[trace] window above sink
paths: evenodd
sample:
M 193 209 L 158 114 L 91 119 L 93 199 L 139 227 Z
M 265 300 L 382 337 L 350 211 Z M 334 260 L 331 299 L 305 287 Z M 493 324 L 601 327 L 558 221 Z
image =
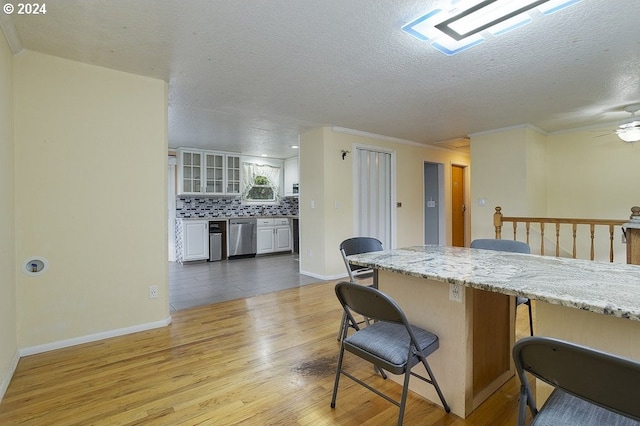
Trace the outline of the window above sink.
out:
M 282 167 L 265 164 L 242 162 L 242 201 L 249 203 L 277 203 L 279 196 Z

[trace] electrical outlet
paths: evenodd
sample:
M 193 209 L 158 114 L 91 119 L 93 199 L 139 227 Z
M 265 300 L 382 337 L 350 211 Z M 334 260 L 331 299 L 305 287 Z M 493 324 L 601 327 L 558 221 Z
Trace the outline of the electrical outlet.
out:
M 158 297 L 158 286 L 156 285 L 152 285 L 150 286 L 149 287 L 149 299 L 154 299 Z
M 450 284 L 449 295 L 449 300 L 452 301 L 456 302 L 461 303 L 463 302 L 464 288 L 462 285 L 456 284 Z

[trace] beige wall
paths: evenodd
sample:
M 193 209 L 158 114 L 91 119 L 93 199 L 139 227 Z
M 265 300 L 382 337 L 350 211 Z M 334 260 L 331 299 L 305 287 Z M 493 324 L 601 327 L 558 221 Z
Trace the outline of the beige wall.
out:
M 589 131 L 571 133 L 548 136 L 547 176 L 548 188 L 548 212 L 549 216 L 568 217 L 585 217 L 609 219 L 629 219 L 631 206 L 640 205 L 640 193 L 637 189 L 638 171 L 640 164 L 640 143 L 632 144 L 623 142 L 613 135 L 595 138 L 601 134 Z M 608 231 L 603 229 L 597 232 L 596 237 L 601 242 L 596 245 L 598 258 L 608 260 Z M 614 241 L 615 259 L 621 262 L 626 262 L 626 246 L 621 243 L 621 232 L 616 232 Z M 585 228 L 582 233 L 582 239 L 586 241 L 590 238 Z M 583 253 L 588 256 L 588 249 L 584 249 Z
M 640 167 L 640 143 L 632 144 L 622 142 L 614 135 L 594 138 L 600 134 L 589 131 L 571 133 L 548 136 L 548 158 L 547 162 L 548 184 L 548 209 L 550 214 L 560 216 L 582 216 L 586 212 L 595 217 L 617 219 L 628 218 L 631 206 L 640 205 L 640 194 L 637 189 L 638 171 Z
M 17 359 L 18 349 L 16 329 L 16 277 L 15 273 L 14 188 L 14 151 L 13 128 L 13 97 L 12 56 L 3 36 L 0 38 L 0 207 L 0 271 L 0 399 L 7 387 Z
M 526 167 L 527 169 L 526 128 L 517 128 L 501 132 L 471 136 L 471 157 L 473 161 L 473 167 L 471 175 L 471 203 L 473 207 L 471 215 L 472 239 L 481 238 L 494 238 L 493 220 L 494 207 L 499 205 L 510 215 L 528 215 L 528 199 L 525 189 L 527 185 Z M 487 203 L 483 206 L 478 205 L 480 198 Z
M 328 128 L 317 128 L 303 135 L 301 139 L 299 165 L 299 178 L 300 182 L 299 203 L 300 248 L 301 270 L 316 273 L 325 269 L 325 251 L 322 243 L 325 238 L 324 233 L 327 221 L 325 217 L 325 194 L 326 180 L 330 177 L 330 173 L 325 173 L 324 153 L 326 148 L 324 142 Z
M 501 206 L 506 216 L 546 216 L 546 137 L 538 131 L 527 126 L 523 126 L 494 132 L 472 135 L 471 140 L 471 155 L 473 166 L 471 177 L 471 204 L 473 208 L 471 217 L 472 231 L 472 238 L 494 238 L 493 216 L 496 206 Z M 485 206 L 480 206 L 479 199 L 486 202 Z
M 424 244 L 423 204 L 424 200 L 423 178 L 424 162 L 441 163 L 445 165 L 445 191 L 447 244 L 451 243 L 451 199 L 451 170 L 451 164 L 469 166 L 469 157 L 462 153 L 401 143 L 365 135 L 337 132 L 327 127 L 301 135 L 300 164 L 301 175 L 300 180 L 300 247 L 301 271 L 325 279 L 343 277 L 346 272 L 338 251 L 339 242 L 354 235 L 353 189 L 354 191 L 353 162 L 356 146 L 360 145 L 380 148 L 393 151 L 396 158 L 396 201 L 402 203 L 402 207 L 396 208 L 395 235 L 395 246 L 399 247 Z M 341 156 L 341 150 L 350 151 L 344 161 Z M 315 203 L 315 209 L 310 208 L 312 199 Z
M 165 82 L 30 52 L 14 57 L 15 119 L 16 269 L 20 272 L 23 262 L 32 256 L 42 256 L 48 260 L 49 268 L 44 274 L 32 277 L 17 271 L 18 346 L 28 348 L 89 337 L 125 329 L 168 321 L 167 225 L 167 86 Z M 160 298 L 152 300 L 148 299 L 149 285 L 159 285 Z
M 640 197 L 634 189 L 635 175 L 640 159 L 640 147 L 620 142 L 615 136 L 594 139 L 594 132 L 580 131 L 545 136 L 534 129 L 524 127 L 471 136 L 471 156 L 473 164 L 471 197 L 475 207 L 472 213 L 472 238 L 492 238 L 494 234 L 492 214 L 496 205 L 502 206 L 505 216 L 528 216 L 621 219 L 628 218 L 631 206 L 640 204 Z M 596 231 L 596 259 L 608 260 L 609 231 L 605 228 Z M 578 230 L 578 257 L 588 258 L 590 241 L 588 227 Z M 561 250 L 563 255 L 569 255 L 572 249 L 571 229 L 561 228 Z M 616 261 L 626 262 L 625 249 L 619 231 L 615 236 L 614 248 Z M 546 234 L 545 251 L 549 253 L 555 251 L 555 229 Z M 531 242 L 533 252 L 540 252 L 539 232 L 532 231 Z M 476 206 L 478 198 L 484 198 L 488 201 L 485 207 Z M 503 230 L 503 238 L 512 238 L 512 230 Z M 522 226 L 517 239 L 526 240 Z

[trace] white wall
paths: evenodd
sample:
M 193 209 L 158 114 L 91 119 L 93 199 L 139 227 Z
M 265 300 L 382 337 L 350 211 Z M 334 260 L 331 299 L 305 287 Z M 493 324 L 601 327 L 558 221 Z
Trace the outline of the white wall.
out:
M 14 172 L 13 99 L 12 57 L 10 50 L 5 41 L 4 37 L 0 37 L 0 201 L 0 265 L 0 400 L 5 392 L 18 359 L 18 347 L 16 329 L 16 290 L 15 257 Z
M 17 272 L 17 310 L 18 346 L 28 351 L 37 351 L 135 329 L 163 325 L 169 320 L 167 254 L 167 84 L 162 81 L 97 67 L 31 52 L 24 52 L 14 58 L 15 118 L 16 270 L 30 256 L 43 256 L 49 261 L 47 273 L 33 277 Z M 160 298 L 152 300 L 148 299 L 149 285 L 159 285 Z

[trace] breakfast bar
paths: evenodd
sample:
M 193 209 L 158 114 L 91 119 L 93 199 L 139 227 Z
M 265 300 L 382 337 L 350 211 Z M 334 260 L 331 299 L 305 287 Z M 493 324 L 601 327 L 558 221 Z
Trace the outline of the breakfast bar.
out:
M 398 302 L 412 323 L 436 333 L 440 339 L 440 349 L 430 356 L 430 363 L 453 413 L 464 418 L 515 374 L 510 351 L 515 338 L 515 295 L 523 296 L 535 301 L 536 311 L 535 334 L 560 338 L 640 361 L 640 266 L 454 247 L 432 246 L 417 246 L 350 256 L 350 263 L 375 268 L 379 288 Z M 413 380 L 411 389 L 437 404 L 439 400 L 431 386 Z M 538 396 L 544 398 L 546 389 L 540 385 Z

